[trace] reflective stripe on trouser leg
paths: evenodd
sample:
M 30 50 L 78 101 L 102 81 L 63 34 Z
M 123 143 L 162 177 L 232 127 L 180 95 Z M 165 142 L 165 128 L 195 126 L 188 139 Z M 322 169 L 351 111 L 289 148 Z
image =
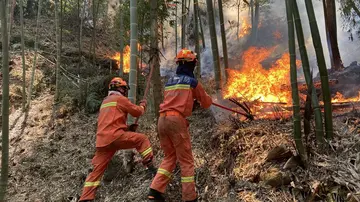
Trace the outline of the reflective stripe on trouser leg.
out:
M 159 168 L 155 177 L 154 178 L 150 187 L 155 190 L 160 191 L 158 192 L 164 193 L 166 189 L 167 184 L 170 182 L 173 170 L 175 169 L 176 163 L 176 158 L 175 149 L 172 142 L 169 137 L 168 135 L 168 131 L 164 130 L 163 126 L 164 118 L 160 118 L 158 124 L 160 143 L 161 147 L 164 152 L 165 156 Z
M 152 160 L 153 156 L 153 151 L 151 147 L 148 148 L 144 151 L 140 153 L 143 159 L 143 164 L 145 165 L 149 164 Z
M 93 167 L 94 167 L 92 172 L 88 175 L 84 184 L 82 195 L 81 194 L 80 200 L 92 200 L 95 198 L 95 194 L 98 187 L 99 187 L 101 178 L 106 169 L 107 166 L 112 157 L 115 153 L 115 151 L 99 151 L 97 150 L 94 157 L 92 161 Z
M 181 173 L 182 191 L 182 199 L 185 201 L 190 201 L 196 199 L 197 196 L 195 188 L 194 171 L 194 161 L 192 153 L 190 136 L 188 132 L 187 133 L 187 129 L 182 135 L 184 141 L 176 147 L 176 150 L 177 158 L 180 164 Z
M 140 155 L 141 153 L 141 155 L 143 159 L 142 164 L 146 165 L 152 161 L 153 157 L 153 153 L 151 145 L 149 140 L 147 136 L 143 134 L 127 131 L 121 136 L 116 140 L 114 142 L 114 146 L 118 149 L 126 149 L 135 148 Z

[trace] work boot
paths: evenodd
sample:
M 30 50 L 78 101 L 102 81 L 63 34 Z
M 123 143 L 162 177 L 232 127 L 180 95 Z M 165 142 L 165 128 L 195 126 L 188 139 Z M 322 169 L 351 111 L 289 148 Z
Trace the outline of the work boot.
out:
M 147 171 L 148 175 L 152 178 L 155 177 L 155 176 L 157 172 L 157 168 L 151 163 L 148 165 L 147 166 Z
M 165 198 L 162 195 L 162 193 L 156 190 L 152 189 L 150 189 L 148 196 L 148 201 L 151 202 L 165 202 Z

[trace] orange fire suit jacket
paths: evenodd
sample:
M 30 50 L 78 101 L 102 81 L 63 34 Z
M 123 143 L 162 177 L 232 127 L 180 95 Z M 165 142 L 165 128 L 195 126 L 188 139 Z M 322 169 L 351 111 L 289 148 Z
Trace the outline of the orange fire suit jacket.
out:
M 196 79 L 189 76 L 183 75 L 177 75 L 170 78 L 165 86 L 164 99 L 163 103 L 160 106 L 160 113 L 168 111 L 176 111 L 180 113 L 185 117 L 190 116 L 192 112 L 194 100 L 195 98 L 199 102 L 202 108 L 208 108 L 212 105 L 212 100 L 210 96 L 206 93 L 201 84 Z
M 96 139 L 96 147 L 104 147 L 110 144 L 120 136 L 124 134 L 125 130 L 127 130 L 126 122 L 128 113 L 132 115 L 133 117 L 137 117 L 141 116 L 144 112 L 144 108 L 136 105 L 130 102 L 128 98 L 120 94 L 111 94 L 104 99 L 101 106 L 99 115 L 98 120 L 98 125 Z

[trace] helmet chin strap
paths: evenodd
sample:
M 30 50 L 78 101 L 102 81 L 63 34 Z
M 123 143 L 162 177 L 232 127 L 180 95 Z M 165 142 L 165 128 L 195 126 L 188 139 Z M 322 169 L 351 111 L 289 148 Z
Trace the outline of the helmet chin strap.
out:
M 122 88 L 119 88 L 115 90 L 110 90 L 108 93 L 108 95 L 115 94 L 120 94 L 126 97 L 127 95 L 128 90 L 127 92 L 127 90 Z

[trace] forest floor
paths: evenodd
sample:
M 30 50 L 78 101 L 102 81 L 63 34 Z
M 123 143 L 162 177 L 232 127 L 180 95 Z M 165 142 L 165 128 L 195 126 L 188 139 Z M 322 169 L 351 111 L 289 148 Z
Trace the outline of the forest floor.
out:
M 360 132 L 359 128 L 360 116 L 357 110 L 334 118 L 335 134 L 334 140 L 328 143 L 328 149 L 318 149 L 314 144 L 315 137 L 312 132 L 307 139 L 309 161 L 306 169 L 297 164 L 289 166 L 288 160 L 295 155 L 292 136 L 292 119 L 241 121 L 233 119 L 216 120 L 216 110 L 196 109 L 189 119 L 196 173 L 196 185 L 200 201 L 353 201 L 360 201 Z M 21 111 L 21 62 L 19 52 L 13 52 L 12 59 L 16 64 L 12 65 L 10 93 L 12 104 L 10 118 L 10 148 L 8 200 L 16 202 L 28 201 L 45 202 L 55 201 L 60 202 L 76 202 L 81 192 L 84 181 L 91 168 L 91 162 L 95 149 L 95 137 L 97 121 L 97 114 L 89 114 L 82 110 L 72 110 L 68 103 L 63 102 L 59 109 L 60 113 L 53 118 L 54 65 L 43 57 L 39 57 L 39 64 L 36 70 L 35 91 L 29 112 L 26 114 Z M 123 152 L 118 152 L 113 158 L 104 176 L 96 198 L 98 202 L 129 201 L 146 201 L 146 197 L 151 181 L 142 165 L 138 162 L 133 173 L 127 173 L 123 165 Z M 138 131 L 147 134 L 152 144 L 158 166 L 163 156 L 156 133 L 156 121 L 148 115 L 140 119 L 140 126 Z M 181 188 L 179 167 L 176 167 L 173 179 L 167 188 L 166 197 L 168 201 L 181 201 Z M 26 80 L 29 81 L 32 52 L 28 52 Z M 44 32 L 42 45 L 46 44 L 46 40 L 54 37 Z M 52 43 L 48 47 L 53 47 Z
M 291 133 L 292 124 L 290 120 L 280 121 L 262 120 L 242 123 L 238 125 L 231 122 L 219 124 L 215 122 L 211 110 L 200 110 L 195 111 L 193 115 L 189 120 L 195 161 L 197 189 L 200 197 L 200 201 L 292 201 L 296 199 L 300 201 L 307 201 L 311 198 L 323 199 L 330 197 L 346 198 L 348 193 L 356 193 L 360 188 L 359 168 L 360 164 L 359 158 L 360 140 L 357 124 L 352 121 L 357 118 L 345 117 L 335 119 L 335 125 L 338 129 L 333 146 L 333 150 L 326 155 L 317 153 L 313 148 L 308 148 L 311 152 L 308 168 L 304 169 L 298 166 L 290 169 L 282 168 L 287 159 L 282 158 L 272 161 L 267 160 L 270 151 L 277 146 L 284 145 L 289 151 L 293 150 Z M 11 114 L 9 191 L 8 196 L 9 201 L 76 201 L 81 192 L 84 181 L 91 167 L 91 159 L 94 153 L 94 149 L 97 115 L 87 115 L 81 112 L 58 119 L 56 128 L 51 123 L 51 117 L 53 98 L 51 94 L 45 93 L 34 101 L 28 115 L 26 126 L 22 125 L 25 115 L 18 109 Z M 101 186 L 98 191 L 96 201 L 145 201 L 151 180 L 147 175 L 145 169 L 140 163 L 136 164 L 134 172 L 127 173 L 122 163 L 122 152 L 117 152 L 103 178 Z M 156 126 L 154 120 L 148 117 L 141 118 L 139 131 L 144 133 L 150 138 L 156 158 L 156 164 L 159 164 L 163 155 L 159 147 L 159 142 L 155 130 Z M 179 171 L 177 167 L 174 178 L 167 188 L 166 198 L 170 201 L 180 201 L 181 190 Z

